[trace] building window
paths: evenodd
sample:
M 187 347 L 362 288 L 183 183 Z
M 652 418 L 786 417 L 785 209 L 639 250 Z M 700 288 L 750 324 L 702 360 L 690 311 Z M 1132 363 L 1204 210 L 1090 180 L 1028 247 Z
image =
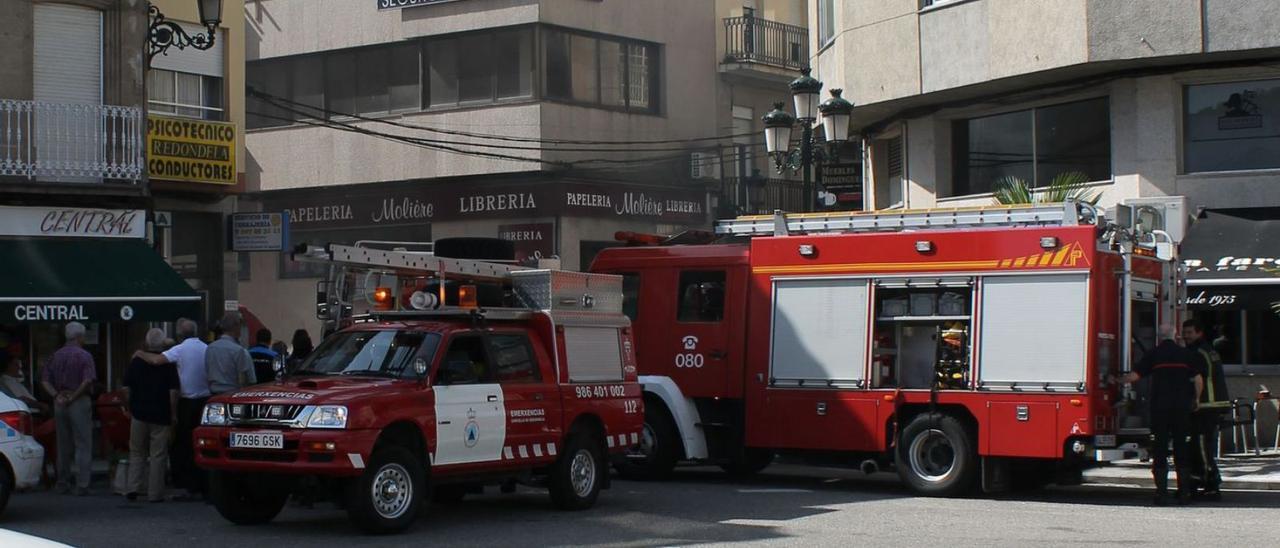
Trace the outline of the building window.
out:
M 223 85 L 223 78 L 153 68 L 148 75 L 148 111 L 155 113 L 162 113 L 207 120 L 225 120 L 222 89 Z
M 546 70 L 544 93 L 548 98 L 639 112 L 656 112 L 658 107 L 657 97 L 657 48 L 651 44 L 605 37 L 597 37 L 557 29 L 544 32 L 543 51 Z
M 824 46 L 834 38 L 835 34 L 835 25 L 834 21 L 835 17 L 834 11 L 835 7 L 835 0 L 818 0 L 818 9 L 819 45 Z
M 1189 173 L 1280 168 L 1280 79 L 1186 86 L 1184 93 L 1184 170 Z
M 1046 186 L 1058 175 L 1073 172 L 1084 173 L 1091 182 L 1111 179 L 1110 122 L 1108 99 L 1104 97 L 953 122 L 952 133 L 955 180 L 954 196 L 991 192 L 997 182 L 1007 178 L 1016 178 L 1036 187 Z

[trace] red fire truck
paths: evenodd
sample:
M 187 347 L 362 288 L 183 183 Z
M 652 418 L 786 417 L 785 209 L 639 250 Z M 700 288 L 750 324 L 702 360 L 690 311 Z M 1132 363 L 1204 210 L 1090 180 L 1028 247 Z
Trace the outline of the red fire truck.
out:
M 1137 391 L 1108 381 L 1155 344 L 1157 325 L 1178 320 L 1179 268 L 1173 257 L 1185 223 L 1180 197 L 1118 206 L 1109 217 L 1085 203 L 864 213 L 774 214 L 719 222 L 717 242 L 704 245 L 643 245 L 605 249 L 594 262 L 592 271 L 624 276 L 625 308 L 634 325 L 646 412 L 642 451 L 619 468 L 628 475 L 663 477 L 681 460 L 713 462 L 736 474 L 759 471 L 781 452 L 818 462 L 860 465 L 868 474 L 890 463 L 916 492 L 947 495 L 963 492 L 980 479 L 985 490 L 1002 490 L 1015 480 L 1071 482 L 1089 462 L 1138 453 L 1145 438 Z
M 509 264 L 439 257 L 432 253 L 332 245 L 294 255 L 330 264 L 332 273 L 318 293 L 321 316 L 344 328 L 327 337 L 302 365 L 283 379 L 211 398 L 194 437 L 198 465 L 211 471 L 212 500 L 220 513 L 234 523 L 262 523 L 274 519 L 291 493 L 332 494 L 359 527 L 376 534 L 404 530 L 416 519 L 423 500 L 453 501 L 490 483 L 513 489 L 517 482 L 548 488 L 553 502 L 564 510 L 589 508 L 609 482 L 608 461 L 639 442 L 643 412 L 628 319 L 621 312 L 621 281 L 617 276 L 520 268 Z

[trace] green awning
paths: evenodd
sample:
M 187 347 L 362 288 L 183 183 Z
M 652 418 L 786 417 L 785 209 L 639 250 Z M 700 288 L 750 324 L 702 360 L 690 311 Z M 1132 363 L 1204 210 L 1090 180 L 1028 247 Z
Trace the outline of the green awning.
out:
M 129 321 L 171 321 L 181 317 L 197 317 L 200 313 L 200 297 L 156 252 L 139 239 L 0 239 L 0 323 L 62 322 L 75 320 L 85 322 Z

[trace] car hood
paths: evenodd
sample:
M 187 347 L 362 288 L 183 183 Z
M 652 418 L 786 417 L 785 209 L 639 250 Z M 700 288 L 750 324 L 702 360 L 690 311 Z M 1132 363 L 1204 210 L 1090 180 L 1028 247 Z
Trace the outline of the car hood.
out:
M 364 377 L 331 377 L 310 376 L 247 387 L 232 393 L 219 396 L 216 400 L 231 403 L 271 403 L 312 405 L 323 403 L 342 403 L 376 394 L 380 396 L 385 394 L 387 389 L 395 385 L 404 384 L 402 380 Z

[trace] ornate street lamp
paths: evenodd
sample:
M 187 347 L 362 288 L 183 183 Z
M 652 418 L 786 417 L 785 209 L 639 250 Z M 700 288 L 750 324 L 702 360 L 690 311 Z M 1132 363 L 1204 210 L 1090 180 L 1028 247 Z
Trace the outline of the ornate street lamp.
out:
M 822 113 L 822 123 L 827 142 L 836 143 L 848 140 L 850 120 L 853 104 L 842 98 L 840 89 L 831 90 L 832 97 L 818 105 L 823 83 L 810 76 L 810 68 L 801 70 L 801 76 L 789 83 L 796 111 L 795 117 L 783 110 L 784 103 L 774 103 L 774 109 L 762 117 L 765 128 L 766 150 L 773 159 L 778 173 L 801 171 L 806 212 L 817 203 L 817 193 L 812 181 L 812 169 L 815 163 L 823 163 L 826 159 L 827 153 L 815 145 L 813 128 L 818 112 Z M 793 127 L 798 121 L 802 131 L 798 149 L 792 149 L 790 143 Z
M 199 50 L 207 50 L 213 47 L 216 38 L 217 28 L 221 24 L 222 0 L 196 0 L 201 23 L 208 30 L 207 34 L 190 35 L 178 24 L 167 20 L 155 5 L 148 3 L 148 12 L 150 20 L 148 35 L 148 66 L 157 54 L 165 54 L 171 46 L 181 49 L 189 47 Z

